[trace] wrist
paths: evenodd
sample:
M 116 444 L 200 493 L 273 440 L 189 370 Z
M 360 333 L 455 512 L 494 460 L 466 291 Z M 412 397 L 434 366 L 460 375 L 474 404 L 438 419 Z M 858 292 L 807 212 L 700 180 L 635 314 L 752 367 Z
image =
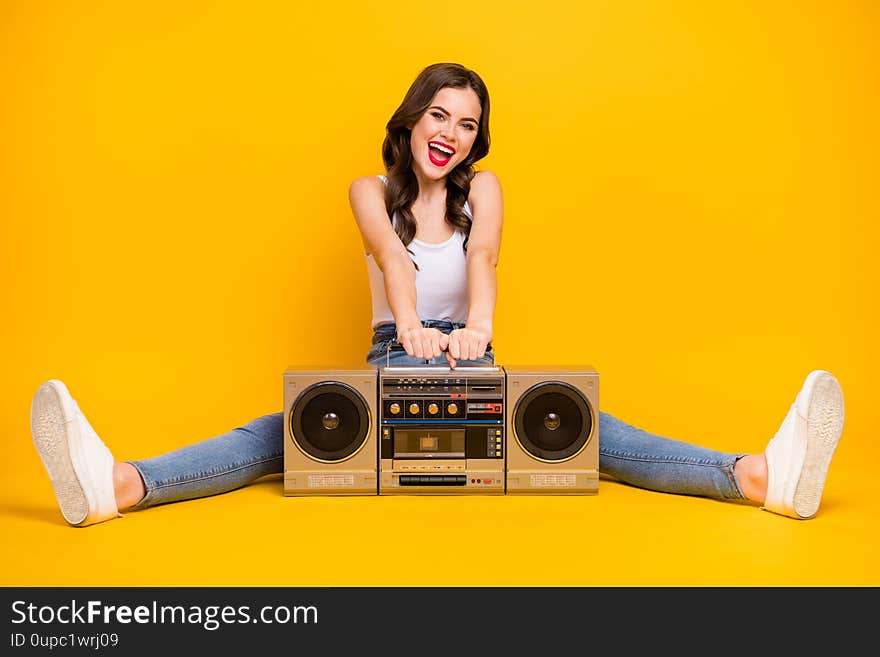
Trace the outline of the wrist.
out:
M 468 320 L 465 324 L 465 328 L 474 330 L 478 330 L 486 332 L 492 334 L 492 320 Z
M 412 318 L 408 318 L 396 323 L 398 335 L 403 332 L 415 329 L 419 329 L 423 326 L 421 321 L 416 317 Z

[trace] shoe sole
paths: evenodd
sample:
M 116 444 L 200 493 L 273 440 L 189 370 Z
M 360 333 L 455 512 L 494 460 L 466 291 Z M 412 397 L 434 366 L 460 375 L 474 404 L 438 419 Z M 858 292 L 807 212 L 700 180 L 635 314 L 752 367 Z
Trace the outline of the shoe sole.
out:
M 812 518 L 818 511 L 827 474 L 831 459 L 836 449 L 842 430 L 844 419 L 843 395 L 839 383 L 833 375 L 825 372 L 819 372 L 813 385 L 807 415 L 808 428 L 807 437 L 807 445 L 803 465 L 793 498 L 793 509 L 803 519 Z
M 75 425 L 68 421 L 73 419 L 65 410 L 64 399 L 56 386 L 64 386 L 59 383 L 46 383 L 39 388 L 32 402 L 31 417 L 31 426 L 33 441 L 50 478 L 62 515 L 69 524 L 78 525 L 87 518 L 89 505 L 86 493 L 77 476 L 71 456 L 71 437 L 68 431 L 76 431 Z

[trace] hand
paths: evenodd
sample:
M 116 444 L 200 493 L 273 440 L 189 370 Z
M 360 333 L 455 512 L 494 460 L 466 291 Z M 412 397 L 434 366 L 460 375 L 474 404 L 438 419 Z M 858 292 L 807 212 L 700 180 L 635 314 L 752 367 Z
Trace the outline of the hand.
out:
M 409 356 L 421 359 L 427 359 L 439 357 L 449 346 L 449 336 L 434 328 L 426 328 L 420 326 L 398 331 L 398 340 L 402 345 Z
M 482 327 L 472 328 L 466 327 L 462 329 L 455 329 L 448 336 L 449 340 L 447 356 L 450 366 L 454 368 L 457 360 L 475 360 L 483 357 L 487 347 L 492 338 L 491 330 Z

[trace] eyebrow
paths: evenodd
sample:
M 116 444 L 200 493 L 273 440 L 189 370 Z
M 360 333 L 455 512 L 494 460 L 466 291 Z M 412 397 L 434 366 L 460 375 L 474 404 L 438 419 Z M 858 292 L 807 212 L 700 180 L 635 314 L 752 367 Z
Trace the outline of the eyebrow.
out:
M 441 106 L 434 105 L 428 108 L 428 110 L 433 109 L 438 109 L 444 113 L 448 116 L 452 116 L 450 112 Z M 478 121 L 471 117 L 464 117 L 463 120 L 466 121 L 470 121 L 475 124 L 479 125 Z

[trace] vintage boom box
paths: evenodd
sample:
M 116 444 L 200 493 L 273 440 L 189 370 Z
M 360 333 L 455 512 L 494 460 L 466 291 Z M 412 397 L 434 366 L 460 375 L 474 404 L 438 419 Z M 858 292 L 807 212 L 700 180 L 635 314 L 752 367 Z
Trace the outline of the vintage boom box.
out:
M 559 367 L 484 366 L 451 368 L 432 366 L 361 366 L 323 370 L 289 367 L 284 374 L 284 495 L 368 495 L 519 494 L 593 494 L 598 492 L 598 374 L 592 366 Z

